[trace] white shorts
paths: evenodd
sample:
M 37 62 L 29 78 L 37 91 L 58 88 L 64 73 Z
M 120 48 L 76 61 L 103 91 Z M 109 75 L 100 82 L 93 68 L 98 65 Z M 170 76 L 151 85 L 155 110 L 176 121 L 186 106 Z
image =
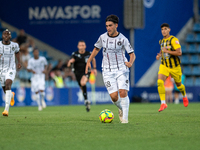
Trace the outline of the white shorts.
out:
M 45 75 L 43 74 L 36 74 L 38 75 L 33 75 L 31 79 L 31 91 L 33 92 L 37 92 L 41 90 L 45 90 Z
M 16 73 L 16 70 L 9 70 L 6 72 L 2 72 L 4 73 L 0 74 L 0 82 L 2 87 L 6 86 L 5 85 L 6 80 L 9 79 L 13 81 L 14 81 Z
M 121 71 L 113 71 L 111 72 L 104 72 L 102 73 L 104 82 L 105 85 L 109 94 L 113 93 L 117 91 L 119 91 L 119 89 L 124 89 L 128 91 L 129 91 L 129 72 L 125 71 L 127 72 Z

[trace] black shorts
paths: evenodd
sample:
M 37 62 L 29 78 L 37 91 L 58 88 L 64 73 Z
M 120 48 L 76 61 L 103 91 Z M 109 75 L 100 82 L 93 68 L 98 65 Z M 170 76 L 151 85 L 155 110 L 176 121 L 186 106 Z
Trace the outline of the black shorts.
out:
M 85 75 L 89 80 L 90 74 L 90 72 L 86 73 L 88 74 L 82 73 L 75 73 L 76 79 L 79 85 L 80 86 L 81 86 L 80 82 L 83 75 L 84 76 Z

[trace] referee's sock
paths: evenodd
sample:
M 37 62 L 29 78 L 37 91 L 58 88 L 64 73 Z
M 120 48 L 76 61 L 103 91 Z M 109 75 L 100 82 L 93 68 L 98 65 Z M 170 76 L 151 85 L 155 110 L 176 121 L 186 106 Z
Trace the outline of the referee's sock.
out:
M 86 86 L 82 86 L 82 91 L 83 89 L 82 93 L 83 91 L 84 100 L 87 100 L 87 87 Z

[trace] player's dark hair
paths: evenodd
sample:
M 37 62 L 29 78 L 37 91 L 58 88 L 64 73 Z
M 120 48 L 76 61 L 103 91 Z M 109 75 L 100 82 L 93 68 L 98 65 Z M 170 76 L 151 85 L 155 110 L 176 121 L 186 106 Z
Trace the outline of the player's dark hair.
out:
M 104 22 L 110 21 L 114 23 L 118 24 L 119 20 L 118 16 L 112 14 L 112 15 L 107 16 L 106 21 Z
M 38 51 L 40 50 L 36 47 L 33 49 L 33 53 L 35 50 L 39 50 Z
M 167 23 L 163 23 L 161 26 L 161 28 L 166 27 L 170 28 L 169 24 Z
M 84 42 L 85 44 L 85 41 L 83 40 L 79 40 L 78 43 L 80 42 Z

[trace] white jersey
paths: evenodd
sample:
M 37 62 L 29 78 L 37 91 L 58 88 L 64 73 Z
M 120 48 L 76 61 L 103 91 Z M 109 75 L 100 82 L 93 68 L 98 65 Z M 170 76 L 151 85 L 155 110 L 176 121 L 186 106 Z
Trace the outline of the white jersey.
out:
M 127 58 L 125 56 L 125 49 L 129 54 L 134 52 L 134 51 L 128 40 L 123 34 L 119 33 L 118 36 L 114 37 L 110 37 L 107 32 L 100 36 L 98 40 L 95 44 L 94 46 L 99 49 L 101 49 L 103 46 L 103 51 L 102 70 L 105 71 L 111 71 L 124 70 L 128 70 L 128 67 L 126 67 L 125 62 L 128 62 Z
M 0 69 L 1 73 L 4 72 L 8 72 L 8 70 L 16 70 L 15 57 L 15 53 L 19 52 L 19 45 L 16 43 L 11 41 L 9 45 L 5 45 L 1 42 L 3 41 L 0 41 Z
M 37 74 L 45 74 L 41 72 L 45 71 L 44 70 L 46 65 L 47 65 L 47 61 L 45 57 L 41 56 L 40 55 L 38 59 L 36 59 L 32 57 L 28 62 L 27 70 L 28 69 L 30 69 L 36 72 L 37 73 L 33 75 L 33 76 Z

